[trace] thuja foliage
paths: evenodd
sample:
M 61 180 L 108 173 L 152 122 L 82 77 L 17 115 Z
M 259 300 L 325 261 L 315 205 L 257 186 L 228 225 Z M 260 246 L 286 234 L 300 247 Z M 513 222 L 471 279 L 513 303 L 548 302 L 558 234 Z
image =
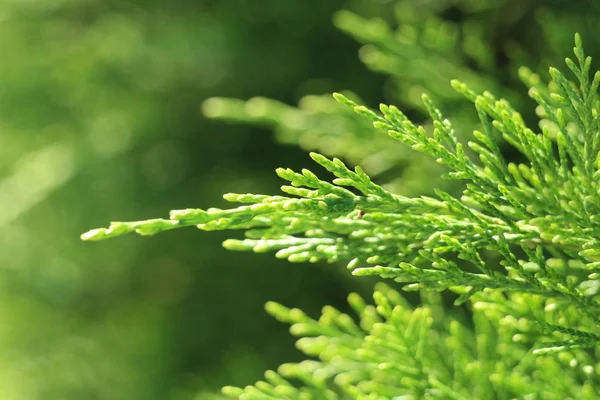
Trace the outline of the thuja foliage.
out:
M 144 236 L 192 225 L 204 230 L 243 229 L 247 238 L 224 241 L 226 249 L 271 252 L 292 262 L 345 262 L 356 276 L 375 275 L 401 283 L 406 291 L 422 291 L 422 305 L 414 309 L 397 291 L 382 283 L 375 289 L 373 306 L 354 293 L 347 300 L 358 316 L 354 318 L 327 306 L 319 319 L 312 319 L 301 311 L 268 302 L 266 311 L 290 325 L 292 334 L 301 337 L 296 344 L 310 359 L 265 373 L 265 380 L 244 388 L 225 387 L 224 393 L 243 399 L 417 399 L 425 398 L 464 399 L 476 398 L 593 399 L 600 395 L 598 352 L 600 316 L 598 293 L 600 286 L 600 172 L 599 97 L 600 71 L 590 78 L 591 58 L 585 56 L 579 35 L 575 36 L 574 59 L 565 59 L 574 79 L 551 67 L 549 84 L 527 69 L 519 70 L 540 117 L 539 129 L 526 126 L 522 116 L 506 101 L 487 92 L 477 93 L 461 81 L 452 81 L 451 87 L 473 104 L 480 125 L 464 143 L 450 122 L 425 94 L 421 99 L 432 121 L 431 130 L 417 125 L 395 106 L 381 105 L 378 113 L 335 93 L 334 98 L 373 126 L 379 133 L 432 158 L 446 169 L 444 178 L 465 184 L 460 199 L 438 189 L 435 196 L 408 197 L 392 193 L 371 180 L 359 165 L 352 170 L 340 160 L 311 152 L 312 159 L 336 177 L 330 182 L 305 169 L 299 172 L 280 167 L 276 174 L 289 183 L 281 187 L 284 195 L 226 194 L 225 199 L 243 205 L 228 209 L 189 209 L 172 211 L 169 219 L 111 223 L 109 228 L 95 229 L 82 235 L 83 240 L 100 240 L 135 232 Z M 437 292 L 449 291 L 461 307 L 446 309 Z M 508 160 L 500 148 L 507 142 L 519 155 Z

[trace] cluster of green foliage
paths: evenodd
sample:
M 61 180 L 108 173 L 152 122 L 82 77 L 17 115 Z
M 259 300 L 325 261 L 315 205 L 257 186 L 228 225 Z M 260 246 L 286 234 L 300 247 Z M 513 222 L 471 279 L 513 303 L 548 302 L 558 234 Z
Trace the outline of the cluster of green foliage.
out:
M 257 138 L 252 130 L 220 126 L 219 132 L 231 140 L 214 140 L 215 124 L 201 115 L 199 104 L 215 94 L 244 97 L 257 93 L 291 101 L 290 86 L 311 75 L 332 75 L 329 63 L 313 64 L 308 56 L 319 49 L 322 36 L 337 33 L 330 23 L 331 13 L 343 6 L 341 0 L 308 5 L 300 0 L 286 1 L 286 7 L 278 7 L 279 0 L 267 0 L 260 12 L 253 3 L 149 0 L 141 2 L 102 0 L 7 0 L 0 3 L 0 40 L 3 52 L 0 68 L 0 242 L 1 288 L 0 379 L 3 400 L 78 399 L 188 399 L 206 391 L 212 393 L 227 382 L 256 380 L 255 367 L 262 369 L 294 353 L 274 321 L 260 309 L 269 296 L 245 289 L 247 279 L 235 280 L 224 266 L 231 262 L 241 265 L 243 256 L 211 252 L 222 240 L 217 234 L 199 243 L 193 235 L 173 235 L 160 239 L 161 247 L 144 240 L 115 241 L 104 246 L 82 246 L 77 237 L 95 219 L 94 225 L 114 214 L 144 216 L 200 198 L 217 203 L 223 191 L 218 182 L 236 180 L 251 182 L 255 190 L 265 191 L 276 184 L 271 169 L 244 149 L 249 139 L 268 153 L 278 152 L 281 161 L 294 158 L 294 149 L 281 149 L 266 135 Z M 297 271 L 291 276 L 335 288 L 341 285 L 334 274 Z M 291 287 L 283 288 L 289 274 L 280 270 L 261 280 L 265 287 L 277 287 L 294 297 Z M 246 262 L 236 276 L 252 277 L 265 266 L 264 260 Z M 314 296 L 302 306 L 315 308 L 333 300 L 330 295 Z M 223 316 L 244 298 L 236 319 Z M 236 71 L 239 65 L 255 77 L 250 81 Z M 214 307 L 214 296 L 230 293 Z M 354 75 L 357 60 L 349 66 L 347 76 Z M 232 168 L 235 163 L 244 164 L 244 174 Z M 295 42 L 293 55 L 288 53 L 289 42 Z M 349 39 L 337 51 L 353 46 Z
M 424 295 L 422 307 L 413 309 L 397 292 L 382 284 L 374 293 L 375 306 L 370 306 L 356 294 L 349 296 L 349 303 L 359 316 L 359 322 L 328 306 L 317 321 L 300 311 L 269 302 L 266 309 L 279 320 L 292 324 L 292 333 L 302 338 L 296 344 L 306 355 L 319 359 L 281 366 L 277 373 L 269 370 L 264 381 L 242 389 L 226 387 L 224 393 L 244 399 L 383 399 L 401 396 L 445 398 L 597 398 L 600 392 L 596 377 L 599 315 L 597 296 L 600 287 L 599 194 L 600 161 L 599 104 L 600 71 L 590 79 L 591 57 L 585 57 L 580 37 L 575 35 L 575 60 L 565 59 L 576 80 L 572 83 L 556 68 L 550 68 L 550 83 L 525 68 L 520 73 L 538 107 L 540 133 L 533 131 L 507 100 L 471 90 L 464 82 L 452 81 L 453 89 L 474 104 L 479 126 L 465 148 L 451 123 L 425 94 L 421 100 L 432 121 L 431 130 L 415 124 L 395 106 L 380 105 L 379 114 L 337 93 L 336 100 L 372 124 L 376 132 L 431 157 L 445 168 L 444 179 L 463 181 L 460 199 L 442 190 L 435 190 L 435 197 L 398 195 L 373 182 L 360 166 L 350 169 L 340 160 L 311 152 L 312 159 L 336 177 L 332 182 L 322 180 L 309 170 L 278 169 L 276 174 L 290 183 L 281 188 L 286 195 L 227 194 L 225 200 L 245 204 L 232 209 L 188 209 L 171 211 L 170 218 L 114 223 L 108 228 L 95 229 L 82 235 L 83 240 L 100 240 L 134 232 L 145 235 L 188 226 L 209 230 L 243 229 L 247 239 L 225 241 L 225 247 L 232 250 L 276 251 L 276 256 L 293 262 L 346 261 L 354 276 L 375 275 L 406 284 L 403 289 L 455 293 L 455 305 L 465 305 L 465 315 L 446 315 L 439 296 Z M 501 147 L 509 144 L 518 154 L 516 162 L 507 161 Z
M 215 249 L 230 232 L 214 232 L 201 238 L 191 230 L 180 230 L 153 239 L 131 237 L 97 246 L 81 246 L 76 235 L 116 215 L 142 218 L 187 204 L 227 206 L 220 196 L 227 187 L 243 192 L 274 193 L 279 183 L 271 169 L 281 164 L 298 170 L 308 157 L 294 145 L 360 166 L 389 192 L 410 197 L 434 195 L 434 187 L 459 196 L 460 181 L 439 179 L 445 168 L 381 133 L 367 120 L 330 97 L 332 91 L 350 87 L 356 93 L 341 92 L 358 104 L 373 104 L 379 100 L 399 106 L 413 122 L 433 130 L 420 94 L 426 92 L 453 122 L 463 144 L 479 123 L 477 114 L 447 82 L 456 77 L 478 93 L 488 89 L 521 111 L 529 126 L 534 126 L 531 103 L 522 93 L 516 70 L 521 64 L 542 75 L 571 45 L 573 32 L 580 31 L 586 39 L 586 50 L 598 60 L 597 2 L 593 0 L 333 0 L 321 2 L 266 0 L 258 8 L 254 2 L 227 1 L 7 0 L 0 4 L 2 56 L 0 67 L 0 226 L 1 289 L 0 380 L 3 400 L 75 399 L 216 399 L 219 386 L 257 381 L 263 370 L 300 357 L 283 328 L 260 308 L 269 299 L 298 306 L 312 316 L 325 303 L 347 312 L 343 297 L 353 290 L 367 297 L 376 278 L 353 279 L 343 268 L 314 265 L 285 268 L 286 262 L 265 254 L 252 256 Z M 202 117 L 201 106 L 206 116 L 254 124 L 252 128 L 224 124 Z M 507 145 L 499 143 L 508 161 L 520 161 Z M 223 98 L 205 99 L 218 95 L 240 98 L 262 95 L 247 102 Z M 273 129 L 280 144 L 260 132 L 265 126 Z M 416 293 L 406 295 L 414 304 Z M 470 316 L 461 320 L 470 327 Z

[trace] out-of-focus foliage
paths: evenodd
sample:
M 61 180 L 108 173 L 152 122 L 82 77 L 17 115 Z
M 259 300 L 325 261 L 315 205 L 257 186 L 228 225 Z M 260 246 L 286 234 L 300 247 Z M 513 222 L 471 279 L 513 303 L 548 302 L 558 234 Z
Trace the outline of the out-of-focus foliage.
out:
M 324 36 L 334 43 L 344 38 L 330 25 L 330 15 L 342 2 L 307 7 L 300 1 L 270 2 L 262 9 L 239 2 L 93 1 L 5 1 L 0 4 L 2 61 L 0 65 L 0 166 L 2 173 L 0 197 L 1 318 L 0 329 L 0 382 L 3 400 L 78 399 L 191 398 L 200 391 L 216 392 L 224 383 L 253 380 L 266 368 L 286 354 L 285 337 L 261 310 L 269 292 L 282 299 L 296 297 L 302 286 L 313 287 L 320 293 L 302 302 L 313 309 L 336 298 L 336 288 L 347 285 L 334 275 L 313 269 L 292 271 L 279 269 L 258 280 L 272 262 L 263 260 L 247 263 L 243 259 L 214 251 L 221 239 L 181 234 L 160 245 L 135 240 L 102 248 L 81 245 L 78 235 L 92 221 L 123 213 L 144 216 L 170 205 L 217 202 L 224 184 L 250 188 L 275 186 L 270 171 L 286 159 L 298 158 L 298 153 L 274 146 L 266 135 L 215 126 L 201 117 L 200 105 L 207 96 L 223 93 L 242 97 L 257 93 L 293 100 L 293 87 L 310 76 L 329 76 L 335 69 L 330 59 L 314 65 L 309 57 L 321 47 Z M 342 43 L 339 52 L 354 51 L 351 40 Z M 362 68 L 358 59 L 347 75 Z M 287 49 L 294 42 L 294 53 Z
M 444 0 L 420 2 L 405 0 L 393 2 L 391 17 L 365 17 L 349 10 L 341 10 L 334 15 L 334 23 L 338 28 L 364 45 L 359 52 L 360 59 L 373 71 L 389 76 L 385 91 L 389 100 L 420 116 L 427 115 L 420 98 L 426 92 L 440 101 L 442 109 L 469 132 L 477 121 L 476 115 L 461 105 L 460 96 L 448 85 L 452 78 L 467 82 L 476 91 L 489 91 L 519 107 L 523 105 L 521 98 L 515 95 L 521 87 L 517 75 L 518 67 L 524 64 L 547 71 L 548 61 L 557 58 L 556 48 L 568 49 L 573 31 L 592 27 L 592 18 L 581 14 L 586 8 L 555 2 L 552 10 L 536 1 L 450 1 Z M 400 194 L 430 193 L 435 186 L 452 190 L 451 186 L 435 178 L 440 170 L 423 162 L 423 158 L 380 136 L 376 131 L 338 105 L 328 96 L 322 97 L 310 95 L 301 99 L 297 108 L 260 97 L 253 98 L 246 102 L 232 99 L 212 98 L 204 104 L 205 114 L 210 117 L 244 122 L 274 127 L 279 141 L 298 145 L 305 150 L 317 150 L 327 155 L 342 157 L 354 164 L 361 164 L 371 176 L 383 175 L 384 180 L 390 180 L 387 186 Z M 573 30 L 549 28 L 547 21 L 555 21 L 559 14 Z M 546 55 L 533 46 L 552 49 Z M 355 94 L 345 93 L 357 100 Z M 542 28 L 545 35 L 538 35 Z
M 3 399 L 188 399 L 208 399 L 223 384 L 242 384 L 258 379 L 262 371 L 294 357 L 285 334 L 260 311 L 266 300 L 294 303 L 309 312 L 326 303 L 344 308 L 342 298 L 356 284 L 335 273 L 313 267 L 291 268 L 264 257 L 253 258 L 214 250 L 225 236 L 178 232 L 159 239 L 118 241 L 102 246 L 82 246 L 77 239 L 79 232 L 115 216 L 144 218 L 171 207 L 217 204 L 222 191 L 272 192 L 277 184 L 270 171 L 279 165 L 294 166 L 307 159 L 291 148 L 276 146 L 265 133 L 208 122 L 200 116 L 200 104 L 209 96 L 276 98 L 276 104 L 262 98 L 243 107 L 259 113 L 230 113 L 275 126 L 280 140 L 342 156 L 353 164 L 360 162 L 404 194 L 430 192 L 437 172 L 386 140 L 374 141 L 371 128 L 321 94 L 348 88 L 370 103 L 383 91 L 390 102 L 400 103 L 420 116 L 414 95 L 425 89 L 443 100 L 439 107 L 468 122 L 477 117 L 462 110 L 451 94 L 446 79 L 457 77 L 509 97 L 517 90 L 516 66 L 524 63 L 537 71 L 541 55 L 554 60 L 571 46 L 572 33 L 579 30 L 588 41 L 588 52 L 599 48 L 594 31 L 596 2 L 514 0 L 373 2 L 365 0 L 314 2 L 270 0 L 262 3 L 226 1 L 7 0 L 0 2 L 0 142 L 0 257 L 3 268 L 0 277 L 0 385 Z M 331 26 L 332 14 L 344 7 L 348 10 L 333 17 L 334 24 L 367 45 L 358 53 L 362 62 L 381 74 L 366 74 L 356 55 L 357 46 Z M 381 43 L 387 31 L 403 37 L 405 52 L 390 52 Z M 387 30 L 382 22 L 364 23 L 365 31 L 355 27 L 358 18 L 381 18 L 394 28 Z M 305 95 L 300 110 L 287 107 Z M 434 56 L 436 69 L 422 68 Z

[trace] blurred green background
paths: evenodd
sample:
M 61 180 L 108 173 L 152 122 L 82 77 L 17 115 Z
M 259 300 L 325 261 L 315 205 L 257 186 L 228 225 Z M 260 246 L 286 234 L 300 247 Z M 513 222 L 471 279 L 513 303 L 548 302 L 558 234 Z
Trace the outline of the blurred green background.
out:
M 600 53 L 595 27 L 600 7 L 596 1 L 523 0 L 331 1 L 273 0 L 255 2 L 236 0 L 120 0 L 1 0 L 0 5 L 0 254 L 0 396 L 3 400 L 78 399 L 216 399 L 221 385 L 244 385 L 260 379 L 264 370 L 299 358 L 285 327 L 271 320 L 262 309 L 268 299 L 299 307 L 313 314 L 326 303 L 342 308 L 348 291 L 369 292 L 372 281 L 352 279 L 342 266 L 292 265 L 268 255 L 229 253 L 219 243 L 239 233 L 207 233 L 189 229 L 146 238 L 132 236 L 98 244 L 79 242 L 80 233 L 113 220 L 134 220 L 166 215 L 171 208 L 227 206 L 221 195 L 228 192 L 276 193 L 280 184 L 273 171 L 277 167 L 313 167 L 304 150 L 275 141 L 269 130 L 257 126 L 231 125 L 202 116 L 201 103 L 214 95 L 244 99 L 261 95 L 293 105 L 306 95 L 351 89 L 372 107 L 381 101 L 397 103 L 419 120 L 421 113 L 412 100 L 415 92 L 430 91 L 447 109 L 460 115 L 472 106 L 446 96 L 445 76 L 457 72 L 514 100 L 531 120 L 534 109 L 516 75 L 520 63 L 543 72 L 550 63 L 558 64 L 570 51 L 574 31 L 581 31 L 588 54 Z M 380 64 L 369 46 L 361 48 L 360 42 L 369 42 L 369 26 L 365 25 L 362 38 L 331 23 L 334 13 L 343 8 L 367 18 L 378 17 L 414 41 L 409 46 L 421 58 L 393 56 L 396 64 Z M 451 46 L 433 44 L 427 31 L 443 25 L 459 32 Z M 422 68 L 443 46 L 444 63 Z M 444 31 L 436 30 L 432 36 L 442 44 Z

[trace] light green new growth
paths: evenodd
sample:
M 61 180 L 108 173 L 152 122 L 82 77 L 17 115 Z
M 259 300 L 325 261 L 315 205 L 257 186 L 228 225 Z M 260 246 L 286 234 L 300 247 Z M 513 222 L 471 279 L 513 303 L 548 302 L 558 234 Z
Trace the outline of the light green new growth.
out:
M 225 388 L 225 393 L 244 399 L 420 399 L 427 395 L 447 399 L 491 398 L 508 399 L 529 396 L 533 399 L 598 398 L 600 391 L 596 378 L 600 365 L 596 363 L 600 309 L 597 297 L 600 286 L 600 205 L 599 72 L 589 81 L 591 59 L 584 54 L 579 35 L 575 35 L 575 60 L 565 60 L 578 82 L 572 84 L 558 69 L 550 68 L 551 84 L 543 85 L 540 77 L 523 68 L 520 72 L 538 106 L 541 133 L 529 128 L 509 103 L 486 92 L 478 94 L 459 81 L 452 81 L 452 88 L 472 102 L 481 125 L 464 147 L 454 128 L 426 95 L 421 99 L 433 122 L 431 131 L 412 123 L 397 107 L 381 105 L 379 114 L 336 93 L 335 99 L 402 144 L 431 157 L 446 168 L 445 178 L 467 182 L 460 200 L 439 189 L 434 197 L 407 197 L 394 194 L 373 182 L 360 166 L 350 170 L 342 161 L 311 152 L 313 160 L 337 177 L 331 183 L 320 179 L 309 170 L 278 169 L 276 173 L 290 184 L 281 187 L 286 196 L 227 194 L 224 199 L 244 204 L 233 209 L 191 209 L 171 211 L 170 219 L 112 223 L 108 229 L 95 229 L 82 235 L 83 240 L 99 240 L 134 232 L 145 235 L 187 226 L 208 230 L 243 229 L 247 239 L 225 241 L 224 246 L 230 250 L 276 251 L 276 257 L 295 262 L 346 262 L 354 275 L 376 275 L 405 283 L 404 290 L 450 290 L 457 293 L 456 305 L 469 301 L 473 308 L 474 332 L 463 322 L 441 317 L 441 306 L 429 299 L 423 307 L 412 310 L 395 291 L 381 285 L 375 295 L 376 309 L 352 295 L 349 302 L 360 316 L 360 329 L 349 317 L 327 307 L 318 322 L 299 312 L 270 303 L 266 308 L 279 319 L 292 323 L 292 332 L 302 337 L 297 346 L 308 355 L 321 360 L 281 366 L 279 373 L 267 372 L 266 381 L 244 389 Z M 518 151 L 523 162 L 507 162 L 500 149 L 501 138 Z M 283 377 L 301 381 L 301 387 L 286 382 Z

